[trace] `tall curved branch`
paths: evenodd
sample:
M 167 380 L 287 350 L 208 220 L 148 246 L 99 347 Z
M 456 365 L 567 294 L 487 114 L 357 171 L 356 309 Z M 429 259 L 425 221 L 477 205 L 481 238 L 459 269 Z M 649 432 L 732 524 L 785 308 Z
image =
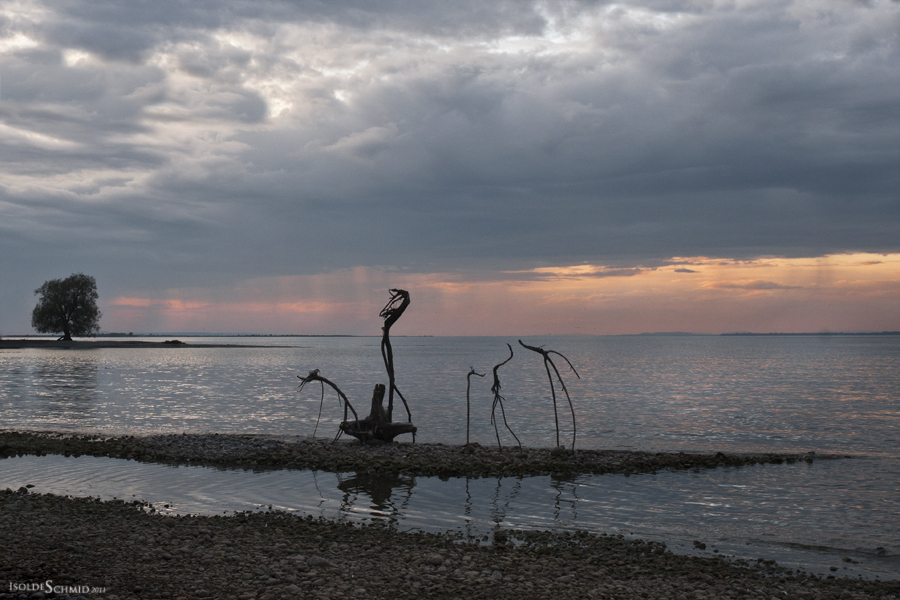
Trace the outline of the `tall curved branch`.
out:
M 391 298 L 378 315 L 384 318 L 383 333 L 381 344 L 381 352 L 389 380 L 388 393 L 388 404 L 387 413 L 388 421 L 392 421 L 393 401 L 394 392 L 396 391 L 407 411 L 409 423 L 411 420 L 411 413 L 405 399 L 396 387 L 393 354 L 389 334 L 392 326 L 402 315 L 410 303 L 410 296 L 406 290 L 398 289 L 390 289 Z
M 520 345 L 541 355 L 543 359 L 545 368 L 550 383 L 552 396 L 556 429 L 556 440 L 557 446 L 560 446 L 558 413 L 557 410 L 557 403 L 553 379 L 550 368 L 554 371 L 569 404 L 573 423 L 573 431 L 572 450 L 574 450 L 577 433 L 574 409 L 570 396 L 558 369 L 550 357 L 550 354 L 556 354 L 564 359 L 578 378 L 580 377 L 569 359 L 559 352 L 551 350 L 545 350 L 541 347 L 530 346 L 518 340 Z

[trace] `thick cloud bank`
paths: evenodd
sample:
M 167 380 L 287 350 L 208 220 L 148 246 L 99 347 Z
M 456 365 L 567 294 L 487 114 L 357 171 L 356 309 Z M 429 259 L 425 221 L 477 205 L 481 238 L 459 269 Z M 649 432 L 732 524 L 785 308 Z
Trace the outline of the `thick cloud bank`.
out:
M 369 266 L 417 273 L 454 272 L 490 279 L 493 272 L 587 263 L 626 269 L 656 266 L 677 255 L 746 259 L 762 256 L 807 257 L 854 252 L 896 253 L 900 247 L 900 3 L 888 0 L 793 1 L 497 2 L 151 2 L 11 0 L 0 8 L 0 265 L 4 288 L 23 287 L 2 297 L 14 313 L 42 280 L 83 270 L 126 290 L 226 284 L 254 277 L 300 275 Z

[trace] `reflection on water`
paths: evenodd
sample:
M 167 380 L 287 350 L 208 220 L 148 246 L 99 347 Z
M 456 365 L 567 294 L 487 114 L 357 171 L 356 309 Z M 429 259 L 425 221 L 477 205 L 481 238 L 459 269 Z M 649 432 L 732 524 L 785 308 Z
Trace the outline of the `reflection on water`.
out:
M 638 476 L 581 476 L 566 480 L 543 477 L 457 478 L 416 477 L 401 475 L 381 477 L 366 473 L 335 473 L 300 471 L 251 471 L 163 465 L 94 457 L 30 456 L 0 460 L 0 488 L 34 484 L 33 492 L 147 500 L 160 509 L 179 513 L 212 514 L 235 511 L 276 509 L 342 521 L 385 521 L 397 530 L 453 531 L 479 538 L 499 529 L 583 530 L 665 541 L 675 552 L 694 553 L 692 540 L 702 540 L 708 545 L 707 554 L 733 555 L 747 559 L 772 558 L 787 566 L 826 573 L 832 564 L 845 573 L 900 579 L 900 475 L 884 460 L 837 461 L 760 466 Z M 832 489 L 832 481 L 845 481 L 852 494 Z M 841 561 L 848 555 L 859 564 Z
M 578 528 L 664 539 L 715 540 L 722 552 L 792 553 L 796 545 L 842 549 L 872 561 L 878 546 L 896 558 L 900 551 L 900 413 L 900 336 L 786 337 L 624 337 L 524 339 L 560 350 L 573 360 L 582 378 L 568 383 L 578 418 L 578 446 L 668 451 L 833 452 L 869 456 L 873 459 L 787 466 L 651 476 L 582 478 L 562 482 L 545 478 L 460 479 L 402 478 L 383 480 L 364 474 L 222 472 L 135 464 L 105 472 L 77 467 L 21 472 L 20 479 L 41 478 L 56 491 L 81 495 L 135 495 L 167 503 L 181 512 L 215 512 L 266 506 L 341 519 L 389 519 L 399 528 L 458 530 L 477 535 L 495 528 Z M 318 367 L 354 400 L 366 401 L 384 376 L 377 338 L 272 338 L 269 342 L 286 348 L 171 348 L 70 351 L 29 350 L 0 352 L 0 410 L 7 428 L 138 434 L 187 431 L 309 436 L 315 425 L 320 397 L 298 394 L 296 375 Z M 396 363 L 422 442 L 461 443 L 466 439 L 466 373 L 495 365 L 508 340 L 499 338 L 399 338 L 394 342 Z M 547 447 L 555 444 L 553 412 L 542 365 L 519 354 L 504 369 L 503 382 L 510 424 L 526 446 Z M 473 381 L 471 440 L 493 445 L 490 382 Z M 342 415 L 336 403 L 327 404 L 319 431 L 335 431 Z M 220 343 L 247 343 L 247 339 L 212 339 Z M 0 460 L 0 473 L 17 463 Z
M 416 483 L 416 477 L 399 474 L 377 475 L 366 473 L 358 473 L 351 477 L 341 474 L 336 474 L 337 480 L 337 489 L 343 492 L 340 508 L 341 513 L 348 513 L 356 512 L 356 505 L 361 501 L 360 496 L 368 497 L 370 506 L 357 509 L 375 516 L 383 516 L 395 521 L 401 516 L 408 505 Z
M 900 336 L 790 337 L 628 336 L 538 338 L 524 341 L 559 349 L 573 360 L 582 378 L 567 382 L 578 419 L 578 446 L 669 451 L 852 452 L 896 457 L 900 441 L 900 413 L 894 404 L 900 392 Z M 374 383 L 385 381 L 376 338 L 254 338 L 251 343 L 283 344 L 290 347 L 106 349 L 85 351 L 27 350 L 0 352 L 0 402 L 7 425 L 16 428 L 80 430 L 142 434 L 161 432 L 204 431 L 282 435 L 311 435 L 319 409 L 319 395 L 298 393 L 297 375 L 316 367 L 339 384 L 352 401 L 367 402 Z M 489 369 L 506 350 L 504 338 L 397 338 L 395 356 L 421 442 L 462 443 L 466 440 L 466 376 L 471 366 Z M 508 422 L 524 445 L 538 448 L 556 445 L 553 409 L 541 360 L 519 353 L 504 367 L 503 386 Z M 493 445 L 490 382 L 473 377 L 471 395 L 471 440 Z M 327 402 L 318 431 L 335 432 L 343 414 L 336 402 Z M 245 337 L 208 339 L 218 343 L 249 343 Z M 571 436 L 570 425 L 561 419 L 561 435 Z
M 97 390 L 98 382 L 98 363 L 95 356 L 88 353 L 64 361 L 58 360 L 59 354 L 46 356 L 36 364 L 32 377 L 34 397 L 44 402 L 44 413 L 50 421 L 63 422 L 70 420 L 80 421 L 88 417 L 98 398 Z
M 47 425 L 76 426 L 91 418 L 98 407 L 102 394 L 99 390 L 99 374 L 100 368 L 98 356 L 91 352 L 50 352 L 30 353 L 25 360 L 16 361 L 13 367 L 7 371 L 0 369 L 0 402 L 6 416 L 18 414 L 23 408 L 33 412 L 38 420 Z M 0 356 L 0 365 L 10 353 Z

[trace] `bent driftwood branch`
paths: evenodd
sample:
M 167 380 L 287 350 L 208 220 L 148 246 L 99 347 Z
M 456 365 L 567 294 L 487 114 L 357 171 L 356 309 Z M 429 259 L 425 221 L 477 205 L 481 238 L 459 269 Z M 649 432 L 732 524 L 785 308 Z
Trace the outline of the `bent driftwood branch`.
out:
M 523 347 L 539 354 L 543 357 L 544 365 L 550 382 L 553 404 L 556 429 L 556 439 L 557 447 L 560 446 L 559 422 L 557 408 L 557 403 L 553 379 L 550 370 L 551 366 L 566 396 L 571 411 L 573 424 L 573 430 L 572 449 L 574 452 L 575 447 L 576 433 L 576 422 L 574 408 L 566 386 L 556 366 L 550 357 L 550 354 L 555 354 L 563 358 L 578 378 L 580 377 L 569 359 L 559 352 L 551 350 L 545 350 L 541 347 L 535 347 L 524 344 L 521 340 L 518 340 Z
M 314 369 L 308 373 L 307 377 L 296 376 L 301 380 L 300 391 L 310 382 L 317 381 L 322 385 L 322 395 L 320 400 L 319 417 L 317 418 L 316 425 L 313 436 L 315 435 L 321 415 L 322 407 L 324 400 L 324 386 L 327 384 L 335 390 L 339 398 L 339 404 L 343 403 L 344 413 L 344 422 L 348 421 L 348 410 L 353 413 L 354 417 L 358 420 L 359 417 L 346 396 L 337 385 L 319 374 L 319 369 Z M 342 428 L 340 428 L 334 440 L 335 441 L 340 437 Z
M 521 444 L 518 438 L 508 424 L 505 415 L 505 411 L 503 405 L 504 398 L 500 393 L 501 386 L 499 381 L 498 372 L 499 368 L 513 358 L 513 351 L 509 343 L 507 343 L 510 353 L 510 357 L 493 367 L 493 384 L 491 390 L 494 395 L 492 406 L 491 418 L 491 422 L 494 426 L 498 444 L 498 448 L 502 451 L 502 445 L 500 441 L 499 434 L 495 412 L 497 406 L 499 405 L 505 426 L 516 440 L 517 444 L 521 449 Z
M 344 419 L 334 440 L 337 441 L 343 432 L 362 441 L 378 440 L 388 442 L 398 435 L 409 433 L 415 434 L 417 428 L 410 423 L 391 423 L 382 405 L 386 387 L 382 384 L 376 384 L 373 395 L 370 413 L 365 419 L 360 419 L 357 413 L 345 395 L 336 384 L 319 374 L 319 369 L 311 371 L 306 377 L 297 377 L 301 379 L 301 389 L 310 382 L 317 381 L 322 385 L 322 401 L 324 397 L 324 385 L 328 385 L 336 391 L 344 408 Z M 353 414 L 353 420 L 349 419 L 348 411 Z M 320 401 L 319 418 L 321 414 L 322 405 Z M 319 421 L 317 418 L 316 429 Z

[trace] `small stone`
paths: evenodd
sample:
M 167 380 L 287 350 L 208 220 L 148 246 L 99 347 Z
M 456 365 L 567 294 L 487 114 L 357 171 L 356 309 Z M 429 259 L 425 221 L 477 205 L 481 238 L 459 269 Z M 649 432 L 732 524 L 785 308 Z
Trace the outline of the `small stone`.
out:
M 442 565 L 445 559 L 439 554 L 433 554 L 427 557 L 426 562 L 431 565 L 438 566 Z
M 212 594 L 208 591 L 204 589 L 202 589 L 197 591 L 195 595 L 199 598 L 207 598 L 212 596 Z
M 311 556 L 308 561 L 308 565 L 311 567 L 327 567 L 331 566 L 331 562 L 322 557 L 318 556 Z

